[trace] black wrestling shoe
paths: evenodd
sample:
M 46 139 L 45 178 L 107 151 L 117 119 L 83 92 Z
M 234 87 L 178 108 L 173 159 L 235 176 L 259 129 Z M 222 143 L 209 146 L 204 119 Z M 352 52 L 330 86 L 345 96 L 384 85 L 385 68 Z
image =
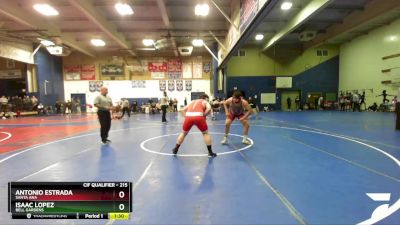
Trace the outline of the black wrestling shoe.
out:
M 209 152 L 208 155 L 209 158 L 213 158 L 217 156 L 217 154 L 213 152 Z
M 107 143 L 111 143 L 111 140 L 107 139 L 104 141 Z
M 178 148 L 175 147 L 175 149 L 174 147 L 172 151 L 174 155 L 176 155 L 178 151 Z

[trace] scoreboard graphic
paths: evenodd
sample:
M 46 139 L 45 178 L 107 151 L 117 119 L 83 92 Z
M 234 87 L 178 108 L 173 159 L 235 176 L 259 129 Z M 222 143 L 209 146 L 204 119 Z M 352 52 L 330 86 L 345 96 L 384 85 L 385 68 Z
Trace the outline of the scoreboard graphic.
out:
M 128 219 L 132 210 L 132 182 L 36 182 L 10 182 L 8 185 L 8 195 L 9 199 L 8 210 L 11 214 L 13 219 L 116 219 L 122 220 Z

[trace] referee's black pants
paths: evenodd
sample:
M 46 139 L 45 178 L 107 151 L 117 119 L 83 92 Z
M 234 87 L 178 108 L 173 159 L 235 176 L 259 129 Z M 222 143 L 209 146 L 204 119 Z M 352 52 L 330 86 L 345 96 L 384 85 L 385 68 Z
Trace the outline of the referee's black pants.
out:
M 97 113 L 101 128 L 100 129 L 100 133 L 102 141 L 106 141 L 107 140 L 109 131 L 111 127 L 111 116 L 110 111 L 106 110 L 99 110 Z
M 124 117 L 125 113 L 126 111 L 128 115 L 129 118 L 130 116 L 130 108 L 128 107 L 124 107 L 122 108 L 123 114 L 122 112 L 122 117 Z
M 167 108 L 169 106 L 165 105 L 163 105 L 161 106 L 162 112 L 162 122 L 167 122 L 166 118 L 166 114 Z

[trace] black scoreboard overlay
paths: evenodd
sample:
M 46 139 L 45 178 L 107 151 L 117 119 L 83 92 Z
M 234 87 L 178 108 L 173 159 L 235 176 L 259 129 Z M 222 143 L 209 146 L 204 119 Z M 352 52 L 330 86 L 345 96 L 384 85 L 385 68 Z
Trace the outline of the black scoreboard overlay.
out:
M 8 210 L 11 214 L 13 219 L 129 219 L 129 216 L 132 211 L 132 182 L 10 182 L 8 185 L 8 193 L 9 201 Z

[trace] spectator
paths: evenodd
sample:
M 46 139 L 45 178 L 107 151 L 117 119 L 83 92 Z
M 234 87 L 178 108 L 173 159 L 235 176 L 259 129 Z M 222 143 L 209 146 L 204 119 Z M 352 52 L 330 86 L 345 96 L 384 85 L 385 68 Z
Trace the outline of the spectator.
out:
M 353 97 L 352 95 L 352 99 L 353 107 L 352 105 L 353 111 L 353 112 L 358 109 L 359 113 L 360 111 L 360 106 L 359 104 L 360 100 L 359 96 L 357 92 L 354 92 Z
M 32 108 L 33 111 L 36 111 L 39 103 L 39 100 L 34 96 L 32 96 L 30 100 L 31 100 Z
M 368 107 L 368 110 L 376 112 L 378 108 L 378 106 L 376 102 L 374 102 L 373 105 Z
M 318 105 L 317 109 L 319 110 L 323 110 L 324 106 L 323 107 L 324 101 L 323 96 L 320 96 L 318 99 Z
M 287 105 L 288 111 L 291 111 L 291 101 L 292 101 L 290 97 L 288 97 L 287 100 Z
M 4 96 L 3 95 L 0 99 L 0 105 L 1 103 L 0 107 L 0 111 L 2 112 L 5 112 L 7 109 L 8 103 L 8 99 Z
M 179 111 L 177 109 L 178 102 L 176 98 L 174 98 L 173 103 L 173 111 L 175 112 Z
M 300 109 L 300 100 L 299 96 L 296 96 L 295 100 L 296 110 L 299 111 Z
M 160 103 L 162 111 L 162 122 L 165 123 L 167 122 L 166 117 L 166 113 L 168 105 L 168 97 L 166 92 L 164 90 L 163 96 L 160 100 Z
M 124 117 L 125 113 L 125 111 L 128 115 L 129 118 L 130 116 L 130 105 L 128 99 L 124 99 L 123 101 L 122 99 L 122 117 Z

